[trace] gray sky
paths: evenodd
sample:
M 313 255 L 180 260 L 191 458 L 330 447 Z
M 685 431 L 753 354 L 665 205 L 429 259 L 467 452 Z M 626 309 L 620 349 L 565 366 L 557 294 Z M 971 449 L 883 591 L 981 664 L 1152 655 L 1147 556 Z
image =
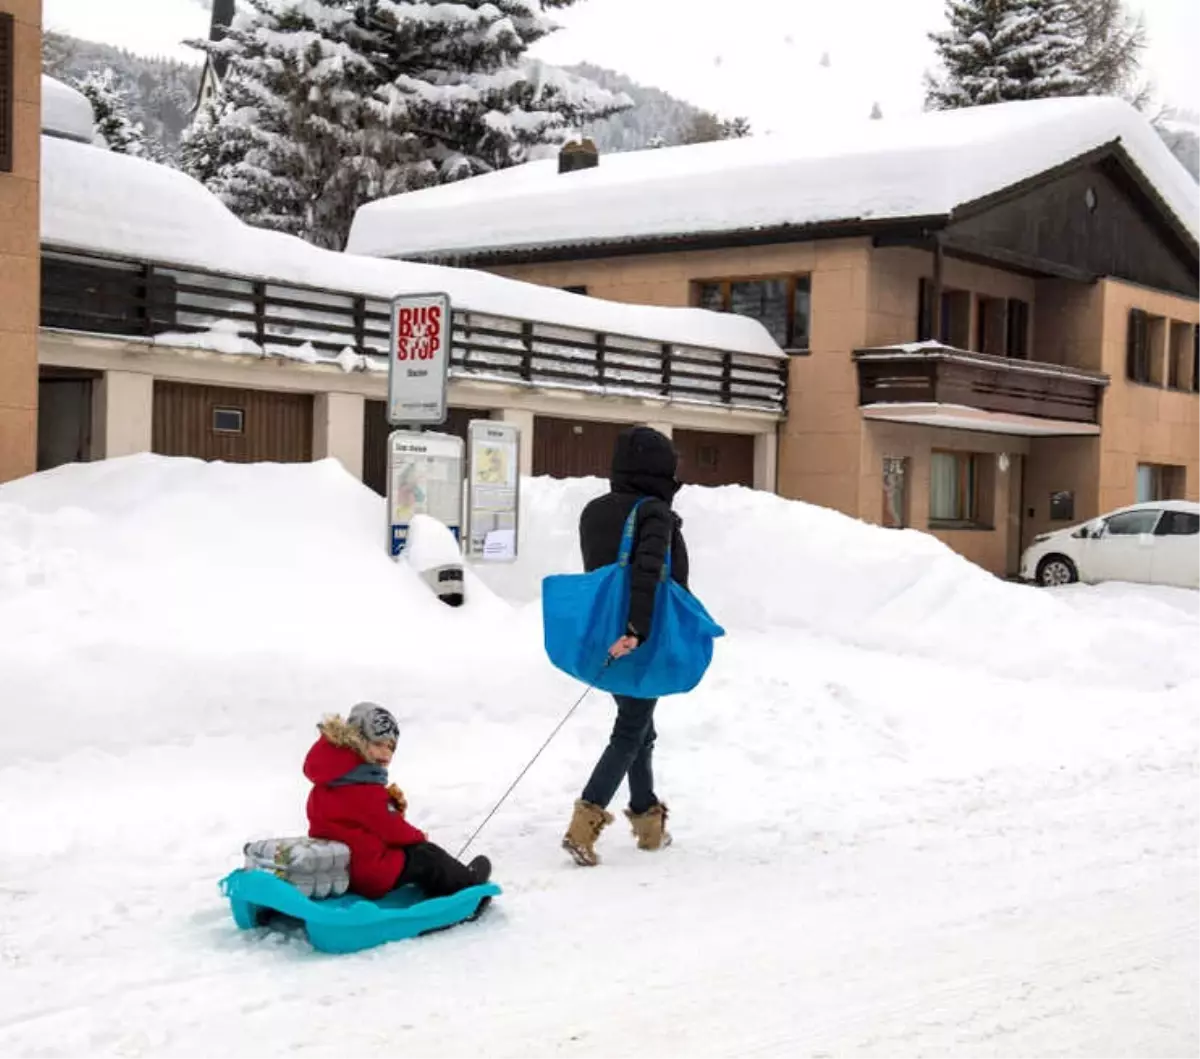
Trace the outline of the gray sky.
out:
M 576 7 L 556 16 L 564 28 L 538 46 L 537 53 L 550 62 L 593 61 L 724 115 L 744 114 L 759 131 L 809 127 L 866 117 L 876 100 L 887 114 L 911 113 L 922 107 L 922 72 L 933 63 L 926 32 L 942 25 L 943 0 L 707 0 L 583 0 Z M 196 54 L 179 43 L 186 37 L 207 34 L 208 0 L 43 0 L 46 27 L 126 47 L 135 52 L 194 59 Z M 1163 103 L 1200 111 L 1200 0 L 1131 0 L 1130 7 L 1144 13 L 1151 41 L 1143 66 Z M 736 23 L 727 18 L 732 9 L 739 13 Z

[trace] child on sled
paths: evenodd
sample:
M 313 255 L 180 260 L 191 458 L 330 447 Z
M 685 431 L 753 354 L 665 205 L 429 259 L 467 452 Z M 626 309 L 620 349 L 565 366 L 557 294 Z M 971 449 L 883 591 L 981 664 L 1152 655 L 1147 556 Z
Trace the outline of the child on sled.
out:
M 373 900 L 402 885 L 415 884 L 429 897 L 446 896 L 488 881 L 492 869 L 488 858 L 479 855 L 465 866 L 406 820 L 407 803 L 401 789 L 388 782 L 387 768 L 395 751 L 399 731 L 397 721 L 389 711 L 371 702 L 354 705 L 346 719 L 336 715 L 324 719 L 318 726 L 320 737 L 308 752 L 303 773 L 314 784 L 307 803 L 310 837 L 340 841 L 350 848 L 350 891 Z

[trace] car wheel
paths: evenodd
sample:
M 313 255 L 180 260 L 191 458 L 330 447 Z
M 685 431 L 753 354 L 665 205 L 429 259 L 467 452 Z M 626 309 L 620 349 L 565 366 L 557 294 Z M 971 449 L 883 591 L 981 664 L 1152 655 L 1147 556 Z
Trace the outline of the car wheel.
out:
M 1037 570 L 1037 583 L 1044 587 L 1051 587 L 1074 583 L 1078 580 L 1078 572 L 1071 560 L 1064 556 L 1055 554 L 1047 556 L 1040 561 Z

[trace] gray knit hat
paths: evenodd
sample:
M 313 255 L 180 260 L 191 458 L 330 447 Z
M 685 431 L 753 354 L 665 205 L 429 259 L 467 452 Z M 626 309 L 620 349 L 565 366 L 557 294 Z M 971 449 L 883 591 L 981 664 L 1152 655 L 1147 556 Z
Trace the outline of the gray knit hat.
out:
M 358 729 L 367 741 L 373 743 L 389 740 L 394 741 L 398 740 L 399 730 L 398 723 L 395 718 L 388 710 L 373 702 L 365 701 L 357 704 L 352 708 L 348 716 L 348 723 Z

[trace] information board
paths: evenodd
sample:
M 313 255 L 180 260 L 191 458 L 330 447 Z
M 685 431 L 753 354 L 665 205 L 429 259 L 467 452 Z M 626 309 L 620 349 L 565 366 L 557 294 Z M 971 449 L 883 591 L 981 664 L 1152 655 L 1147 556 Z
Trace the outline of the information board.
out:
M 518 534 L 520 431 L 515 425 L 489 420 L 471 421 L 468 430 L 467 518 L 467 554 L 472 558 L 488 562 L 504 562 L 516 560 L 518 552 Z
M 387 507 L 389 553 L 394 559 L 403 552 L 412 518 L 418 514 L 427 514 L 446 525 L 458 541 L 462 540 L 462 491 L 464 448 L 462 439 L 449 435 L 425 432 L 393 431 L 388 438 Z
M 452 317 L 449 295 L 435 293 L 398 296 L 392 303 L 388 386 L 388 420 L 394 426 L 440 425 L 445 422 L 447 411 L 446 393 L 451 354 Z

